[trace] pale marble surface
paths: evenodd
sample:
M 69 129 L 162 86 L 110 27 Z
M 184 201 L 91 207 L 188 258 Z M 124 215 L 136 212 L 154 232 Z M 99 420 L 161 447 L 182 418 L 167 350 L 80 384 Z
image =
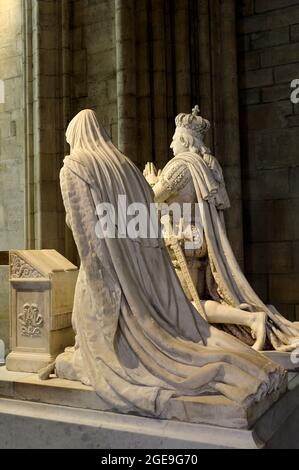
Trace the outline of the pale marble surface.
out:
M 0 396 L 9 398 L 40 402 L 48 404 L 54 404 L 105 411 L 118 411 L 101 399 L 91 387 L 84 385 L 79 382 L 58 378 L 53 374 L 49 380 L 44 381 L 40 380 L 37 374 L 12 373 L 4 367 L 0 367 Z M 239 406 L 221 395 L 172 398 L 158 419 L 172 419 L 180 421 L 188 421 L 192 422 L 226 426 L 227 427 L 250 428 L 279 397 L 282 391 L 277 391 L 265 400 L 262 399 L 259 403 L 245 407 Z M 217 413 L 214 412 L 217 407 Z
M 0 433 L 1 437 L 0 448 L 50 448 L 111 449 L 124 448 L 128 449 L 149 448 L 163 449 L 238 448 L 247 448 L 256 449 L 265 447 L 274 448 L 298 448 L 299 442 L 297 438 L 299 430 L 299 374 L 289 374 L 289 391 L 265 413 L 250 430 L 239 430 L 203 424 L 181 423 L 174 421 L 154 419 L 95 410 L 90 410 L 72 406 L 57 405 L 9 398 L 0 398 Z M 67 388 L 75 392 L 87 392 L 94 393 L 91 388 L 76 382 L 55 379 L 42 386 L 50 398 L 50 388 L 54 394 L 61 387 L 64 391 L 61 398 Z M 0 367 L 0 396 L 4 380 L 34 385 L 41 384 L 36 375 L 6 372 L 5 368 Z M 20 389 L 19 393 L 24 393 L 24 389 Z
M 79 269 L 54 250 L 15 250 L 10 252 L 10 294 L 11 346 L 12 350 L 7 357 L 6 364 L 8 369 L 16 371 L 35 372 L 53 362 L 58 354 L 74 341 L 74 336 L 71 324 L 71 319 L 75 286 Z
M 211 448 L 225 448 L 233 446 L 237 448 L 257 448 L 261 445 L 252 432 L 220 428 L 212 426 L 173 422 L 91 410 L 85 410 L 69 407 L 11 400 L 0 398 L 0 433 L 3 437 L 0 448 L 72 448 L 89 449 L 93 448 L 108 449 L 144 449 L 148 448 L 165 449 L 177 448 L 182 449 Z

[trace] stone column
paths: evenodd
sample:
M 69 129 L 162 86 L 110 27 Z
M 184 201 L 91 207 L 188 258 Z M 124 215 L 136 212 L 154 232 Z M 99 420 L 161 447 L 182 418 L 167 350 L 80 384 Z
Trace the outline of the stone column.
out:
M 35 244 L 35 228 L 34 205 L 34 165 L 33 142 L 33 60 L 32 29 L 32 0 L 28 0 L 27 2 L 23 2 L 23 20 L 24 24 L 23 29 L 24 38 L 23 43 L 24 81 L 24 99 L 25 117 L 24 121 L 25 143 L 25 228 L 25 246 L 28 248 L 34 248 Z
M 221 2 L 220 16 L 221 14 L 221 30 L 220 43 L 222 44 L 221 53 L 221 95 L 217 97 L 222 104 L 221 115 L 222 113 L 222 122 L 217 129 L 222 132 L 221 145 L 218 150 L 223 156 L 223 168 L 231 202 L 231 209 L 227 212 L 226 221 L 229 238 L 234 248 L 234 252 L 242 266 L 244 262 L 243 249 L 242 197 L 241 178 L 240 147 L 239 120 L 238 82 L 237 67 L 236 23 L 235 1 Z M 216 148 L 217 146 L 217 136 L 216 138 Z
M 155 149 L 153 145 L 152 126 L 152 116 L 153 112 L 152 108 L 151 89 L 151 53 L 148 34 L 149 30 L 148 17 L 148 0 L 138 0 L 136 3 L 136 63 L 139 65 L 136 68 L 136 81 L 137 113 L 138 119 L 136 124 L 137 128 L 138 155 L 137 160 L 138 165 L 142 170 L 146 163 L 153 157 Z
M 59 186 L 59 173 L 66 151 L 64 134 L 70 115 L 69 107 L 70 93 L 69 79 L 70 73 L 69 46 L 68 36 L 69 24 L 69 0 L 60 1 L 31 0 L 23 2 L 25 30 L 24 52 L 25 70 L 25 102 L 26 194 L 26 228 L 27 246 L 33 248 L 55 248 L 61 253 L 65 253 L 65 216 Z
M 190 36 L 189 25 L 188 4 L 185 0 L 176 0 L 174 3 L 174 13 L 175 57 L 176 77 L 175 75 L 176 91 L 176 104 L 177 112 L 189 112 L 191 105 L 191 98 L 190 100 L 191 90 L 190 63 Z
M 168 151 L 167 114 L 167 91 L 166 60 L 165 25 L 165 17 L 164 0 L 152 0 L 152 11 L 150 24 L 152 36 L 152 88 L 153 124 L 153 134 L 154 160 L 157 168 L 163 168 L 167 162 L 168 158 Z
M 198 30 L 200 50 L 199 57 L 200 91 L 200 107 L 203 115 L 213 122 L 207 141 L 223 168 L 226 183 L 231 202 L 231 208 L 226 213 L 226 220 L 228 236 L 232 244 L 239 263 L 243 266 L 243 238 L 240 153 L 239 130 L 239 108 L 236 45 L 236 23 L 235 2 L 231 0 L 220 2 L 216 0 L 200 0 L 198 4 L 199 18 L 199 26 Z
M 135 31 L 135 0 L 115 0 L 115 18 L 116 40 L 116 62 L 117 84 L 117 99 L 118 121 L 118 145 L 121 151 L 128 155 L 132 160 L 136 162 L 137 154 L 136 109 L 136 54 Z

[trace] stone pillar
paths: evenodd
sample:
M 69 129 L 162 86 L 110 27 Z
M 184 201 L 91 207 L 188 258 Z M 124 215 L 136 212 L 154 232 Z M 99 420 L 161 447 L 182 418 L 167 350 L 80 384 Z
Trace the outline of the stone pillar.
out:
M 220 2 L 216 0 L 200 0 L 198 4 L 199 22 L 198 32 L 199 38 L 198 42 L 200 47 L 199 58 L 199 84 L 200 106 L 202 113 L 213 123 L 207 141 L 223 168 L 226 183 L 231 202 L 231 208 L 225 214 L 228 235 L 239 263 L 243 266 L 243 235 L 241 177 L 239 130 L 239 104 L 236 47 L 236 23 L 235 2 L 231 0 Z
M 135 35 L 135 0 L 115 0 L 115 19 L 116 41 L 116 62 L 117 84 L 117 99 L 118 121 L 118 145 L 121 151 L 129 156 L 132 160 L 136 162 L 137 154 L 136 109 L 137 105 L 136 100 L 136 58 Z
M 151 74 L 151 52 L 148 34 L 150 26 L 148 24 L 148 0 L 138 0 L 136 3 L 136 62 L 138 66 L 136 69 L 136 76 L 137 112 L 138 120 L 136 124 L 137 128 L 138 155 L 137 162 L 138 166 L 143 169 L 146 163 L 154 157 L 154 151 L 152 125 L 153 107 L 151 96 L 152 89 Z
M 151 46 L 152 56 L 152 71 L 151 75 L 152 87 L 152 106 L 154 119 L 152 123 L 153 139 L 153 150 L 154 160 L 157 168 L 163 168 L 167 162 L 168 158 L 168 147 L 169 149 L 167 126 L 167 68 L 166 56 L 167 54 L 165 36 L 165 2 L 162 0 L 153 0 L 152 4 L 151 21 L 149 21 L 149 26 L 151 30 L 152 48 Z
M 23 2 L 24 22 L 25 105 L 25 138 L 26 160 L 26 241 L 27 246 L 33 248 L 56 248 L 60 252 L 65 253 L 65 237 L 64 209 L 61 197 L 59 183 L 59 173 L 66 150 L 64 135 L 70 113 L 69 109 L 70 91 L 69 80 L 70 68 L 68 34 L 69 22 L 69 0 L 62 1 L 31 0 Z
M 190 112 L 190 108 L 192 107 L 191 100 L 191 88 L 190 65 L 190 20 L 188 6 L 188 2 L 184 0 L 176 0 L 174 3 L 174 35 L 175 41 L 174 45 L 175 53 L 175 75 L 176 103 L 177 112 Z
M 24 22 L 23 31 L 24 36 L 23 41 L 23 50 L 24 72 L 25 81 L 24 92 L 24 107 L 25 117 L 24 121 L 25 141 L 25 226 L 26 248 L 34 248 L 35 244 L 34 188 L 34 164 L 33 141 L 33 46 L 32 42 L 33 38 L 32 25 L 32 0 L 28 0 L 27 2 L 23 2 L 23 18 Z
M 228 236 L 234 249 L 234 253 L 242 267 L 244 263 L 243 246 L 242 196 L 241 179 L 240 146 L 239 123 L 239 110 L 238 87 L 236 31 L 236 23 L 235 2 L 232 0 L 222 2 L 212 2 L 212 4 L 217 4 L 218 13 L 219 17 L 218 22 L 218 35 L 215 31 L 215 47 L 216 43 L 221 46 L 216 53 L 219 59 L 215 59 L 215 68 L 214 91 L 213 95 L 215 115 L 215 127 L 214 132 L 215 152 L 222 164 L 226 183 L 231 203 L 231 207 L 226 213 L 226 221 Z

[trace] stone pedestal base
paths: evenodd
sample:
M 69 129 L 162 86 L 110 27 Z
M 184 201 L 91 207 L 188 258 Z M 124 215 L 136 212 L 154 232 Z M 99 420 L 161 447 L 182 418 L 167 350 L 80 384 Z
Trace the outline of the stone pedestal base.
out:
M 278 400 L 280 395 L 285 394 L 286 384 L 279 390 L 257 403 L 247 405 L 240 405 L 221 395 L 217 395 L 190 397 L 189 396 L 170 399 L 159 418 L 201 424 L 209 424 L 238 429 L 248 429 Z M 41 381 L 36 374 L 12 373 L 4 367 L 0 369 L 0 397 L 34 401 L 41 403 L 64 405 L 73 407 L 115 412 L 115 410 L 98 396 L 92 388 L 84 385 L 79 382 L 62 379 L 52 376 L 49 380 Z
M 35 372 L 55 361 L 56 356 L 52 356 L 46 353 L 24 353 L 20 352 L 20 353 L 14 351 L 9 353 L 6 359 L 6 365 L 7 369 L 11 371 L 22 372 Z
M 10 399 L 0 398 L 0 421 L 1 449 L 31 448 L 36 449 L 53 449 L 57 448 L 72 449 L 205 449 L 255 449 L 268 448 L 275 449 L 282 448 L 299 449 L 299 391 L 297 386 L 296 400 L 291 392 L 289 398 L 277 403 L 249 430 L 236 430 L 228 428 L 201 424 L 179 423 L 175 421 L 153 419 L 85 409 Z
M 158 449 L 233 448 L 299 448 L 299 376 L 293 373 L 289 374 L 288 391 L 275 403 L 252 425 L 245 429 L 231 429 L 227 420 L 227 426 L 217 426 L 217 416 L 223 420 L 223 409 L 219 413 L 214 405 L 215 425 L 189 423 L 166 419 L 154 419 L 103 411 L 104 404 L 91 388 L 76 382 L 58 379 L 41 382 L 35 374 L 9 372 L 3 366 L 0 370 L 0 433 L 1 437 L 0 448 L 82 448 L 115 449 L 119 448 L 136 449 L 154 448 Z M 209 408 L 202 406 L 203 420 L 207 419 Z M 188 410 L 192 412 L 192 406 L 199 406 L 190 400 L 191 406 Z
M 52 354 L 44 352 L 45 353 L 36 352 L 11 351 L 8 355 L 6 359 L 6 366 L 9 371 L 37 373 L 40 369 L 45 367 L 54 362 L 57 356 L 62 350 L 61 344 L 72 344 L 74 341 L 74 335 L 73 331 L 71 327 L 70 327 L 52 333 L 52 343 L 57 344 L 57 346 Z
M 44 404 L 0 398 L 0 432 L 1 438 L 0 449 L 17 448 L 52 449 L 56 448 L 71 449 L 176 449 L 227 448 L 262 448 L 263 444 L 253 432 L 243 432 L 214 426 L 198 425 L 124 415 L 92 410 L 86 410 L 70 407 Z

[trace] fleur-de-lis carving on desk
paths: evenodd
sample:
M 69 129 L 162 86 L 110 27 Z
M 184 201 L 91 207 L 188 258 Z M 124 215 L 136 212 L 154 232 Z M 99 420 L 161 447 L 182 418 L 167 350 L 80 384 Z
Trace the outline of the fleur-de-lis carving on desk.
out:
M 31 304 L 27 303 L 23 305 L 23 310 L 18 316 L 19 321 L 21 325 L 21 335 L 31 337 L 40 337 L 42 332 L 41 329 L 43 327 L 44 321 L 43 317 L 40 313 L 38 306 L 35 304 Z

